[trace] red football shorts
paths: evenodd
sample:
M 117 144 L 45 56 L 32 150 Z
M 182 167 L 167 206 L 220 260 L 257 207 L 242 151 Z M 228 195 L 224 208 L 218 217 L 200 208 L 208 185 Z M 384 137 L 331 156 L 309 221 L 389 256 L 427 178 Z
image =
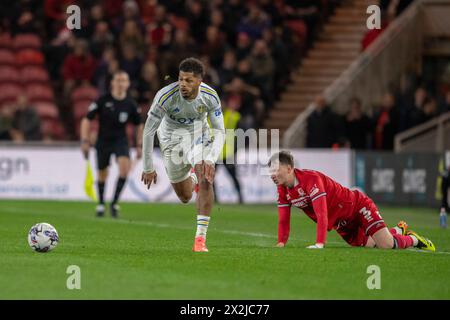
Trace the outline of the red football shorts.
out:
M 371 199 L 358 191 L 354 191 L 359 193 L 357 203 L 354 207 L 353 212 L 353 218 L 349 221 L 341 221 L 336 230 L 343 239 L 352 246 L 365 246 L 369 236 L 371 236 L 386 226 L 383 219 L 380 215 L 377 207 Z

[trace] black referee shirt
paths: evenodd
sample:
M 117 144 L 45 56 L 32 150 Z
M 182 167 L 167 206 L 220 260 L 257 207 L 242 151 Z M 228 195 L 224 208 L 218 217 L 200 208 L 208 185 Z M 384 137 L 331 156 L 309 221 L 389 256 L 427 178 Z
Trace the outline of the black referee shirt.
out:
M 101 97 L 90 105 L 86 116 L 89 120 L 93 120 L 97 114 L 98 115 L 99 125 L 98 140 L 109 141 L 119 140 L 127 137 L 126 132 L 126 125 L 129 121 L 135 125 L 139 125 L 141 122 L 140 109 L 136 102 L 132 98 L 128 96 L 122 100 L 116 100 L 110 93 Z

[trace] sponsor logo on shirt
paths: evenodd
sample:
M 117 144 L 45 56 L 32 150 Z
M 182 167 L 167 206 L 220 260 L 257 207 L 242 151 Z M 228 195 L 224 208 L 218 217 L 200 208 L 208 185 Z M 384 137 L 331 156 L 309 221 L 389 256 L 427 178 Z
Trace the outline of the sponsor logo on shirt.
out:
M 304 200 L 300 200 L 295 202 L 291 202 L 294 206 L 299 208 L 303 208 L 308 206 L 307 201 L 305 198 Z
M 106 102 L 105 105 L 106 108 L 111 108 L 113 106 L 113 102 Z
M 181 124 L 193 124 L 196 119 L 197 118 L 182 118 L 184 117 L 178 118 L 171 114 L 169 115 L 170 119 L 171 119 Z
M 292 200 L 291 203 L 293 205 L 300 208 L 307 207 L 308 205 L 308 197 L 304 196 L 305 197 L 302 197 L 295 199 Z

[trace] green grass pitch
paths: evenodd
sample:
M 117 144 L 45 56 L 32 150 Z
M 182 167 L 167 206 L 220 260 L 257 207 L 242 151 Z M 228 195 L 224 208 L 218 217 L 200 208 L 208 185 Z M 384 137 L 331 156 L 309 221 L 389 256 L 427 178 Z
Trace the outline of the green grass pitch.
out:
M 0 299 L 450 299 L 450 231 L 439 228 L 437 210 L 418 208 L 401 208 L 381 207 L 381 213 L 390 227 L 404 218 L 413 229 L 432 239 L 437 247 L 437 253 L 420 252 L 412 250 L 381 250 L 349 247 L 334 231 L 328 232 L 328 244 L 325 250 L 307 250 L 306 246 L 313 243 L 315 238 L 315 224 L 297 210 L 293 209 L 290 240 L 286 248 L 275 248 L 277 225 L 276 207 L 260 205 L 215 205 L 208 233 L 209 253 L 195 253 L 191 251 L 195 230 L 195 207 L 191 205 L 173 204 L 122 204 L 121 218 L 115 221 L 109 217 L 99 219 L 94 217 L 93 203 L 45 201 L 0 201 Z M 48 222 L 56 227 L 60 236 L 60 244 L 50 253 L 34 253 L 27 244 L 27 232 L 36 222 Z M 81 290 L 68 290 L 65 284 L 69 276 L 66 272 L 68 265 L 78 265 L 81 270 Z M 368 276 L 367 267 L 371 265 L 378 265 L 381 271 L 381 290 L 369 290 L 366 284 Z

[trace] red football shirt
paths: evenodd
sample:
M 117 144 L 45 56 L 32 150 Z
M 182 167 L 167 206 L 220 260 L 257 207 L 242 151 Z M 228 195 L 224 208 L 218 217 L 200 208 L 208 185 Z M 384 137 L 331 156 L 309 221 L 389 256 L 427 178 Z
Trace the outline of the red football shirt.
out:
M 358 192 L 346 188 L 327 176 L 317 171 L 311 170 L 304 170 L 294 169 L 296 179 L 296 183 L 294 187 L 290 188 L 282 186 L 278 186 L 278 211 L 279 215 L 278 236 L 278 242 L 286 243 L 289 237 L 290 221 L 290 207 L 294 206 L 303 210 L 311 219 L 317 223 L 317 234 L 316 243 L 326 243 L 326 233 L 338 225 L 341 220 L 345 220 L 351 218 L 354 214 L 354 207 L 358 199 Z

